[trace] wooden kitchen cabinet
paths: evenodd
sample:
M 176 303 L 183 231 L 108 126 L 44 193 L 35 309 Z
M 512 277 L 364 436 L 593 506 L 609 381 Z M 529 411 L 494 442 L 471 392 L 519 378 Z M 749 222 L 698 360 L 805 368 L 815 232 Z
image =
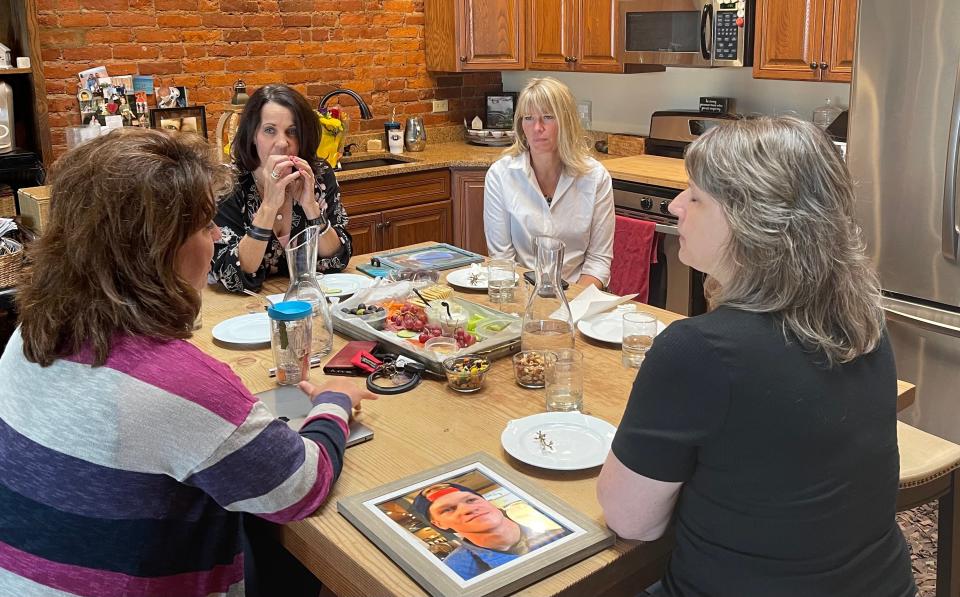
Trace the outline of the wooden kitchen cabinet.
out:
M 424 0 L 425 24 L 425 49 L 427 69 L 432 71 L 459 72 L 485 70 L 521 70 L 525 68 L 524 53 L 524 0 Z
M 851 80 L 855 43 L 857 0 L 757 0 L 757 22 L 753 74 L 755 78 L 844 82 Z
M 527 67 L 532 70 L 574 71 L 585 72 L 624 72 L 616 51 L 616 0 L 527 0 Z
M 341 200 L 349 218 L 347 229 L 353 238 L 353 254 L 360 254 L 387 250 L 410 244 L 429 241 L 440 242 L 452 242 L 452 210 L 450 198 L 450 170 L 439 169 L 420 172 L 340 182 Z
M 30 57 L 31 67 L 0 70 L 0 79 L 12 87 L 13 95 L 15 126 L 14 145 L 19 149 L 35 153 L 47 165 L 53 161 L 48 118 L 45 78 L 43 72 L 35 0 L 0 0 L 0 42 L 11 49 L 13 57 Z
M 465 169 L 452 171 L 452 204 L 454 225 L 453 230 L 453 244 L 461 248 L 483 255 L 487 255 L 487 245 L 485 235 L 483 218 L 484 202 L 484 182 L 487 169 Z

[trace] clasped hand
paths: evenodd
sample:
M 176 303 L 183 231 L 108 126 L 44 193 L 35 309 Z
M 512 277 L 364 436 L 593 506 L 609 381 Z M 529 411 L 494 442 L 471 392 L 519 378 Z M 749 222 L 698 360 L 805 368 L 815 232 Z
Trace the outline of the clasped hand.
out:
M 321 207 L 314 196 L 315 176 L 308 162 L 297 156 L 277 155 L 271 155 L 262 166 L 263 194 L 263 203 L 266 208 L 276 212 L 281 209 L 289 191 L 295 202 L 301 205 L 305 215 L 309 219 L 315 219 L 322 215 Z

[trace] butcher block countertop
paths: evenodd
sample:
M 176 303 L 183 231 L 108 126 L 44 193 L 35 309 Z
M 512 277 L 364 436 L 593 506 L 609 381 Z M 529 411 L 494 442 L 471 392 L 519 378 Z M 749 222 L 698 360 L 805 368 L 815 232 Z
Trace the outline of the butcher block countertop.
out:
M 681 159 L 647 155 L 637 155 L 610 159 L 602 162 L 614 179 L 641 183 L 682 190 L 687 188 L 688 178 Z

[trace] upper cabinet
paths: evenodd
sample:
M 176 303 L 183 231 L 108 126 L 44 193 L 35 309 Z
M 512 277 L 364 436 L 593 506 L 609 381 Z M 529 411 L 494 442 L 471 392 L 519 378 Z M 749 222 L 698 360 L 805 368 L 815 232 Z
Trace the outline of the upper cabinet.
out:
M 524 55 L 524 0 L 425 0 L 425 47 L 427 68 L 434 71 L 457 72 L 484 70 L 521 70 L 525 68 Z
M 576 71 L 589 72 L 623 72 L 622 64 L 618 60 L 616 48 L 616 0 L 528 0 L 527 21 L 527 67 L 532 70 Z
M 851 80 L 855 42 L 857 0 L 757 0 L 757 34 L 753 72 L 754 78 L 847 82 Z

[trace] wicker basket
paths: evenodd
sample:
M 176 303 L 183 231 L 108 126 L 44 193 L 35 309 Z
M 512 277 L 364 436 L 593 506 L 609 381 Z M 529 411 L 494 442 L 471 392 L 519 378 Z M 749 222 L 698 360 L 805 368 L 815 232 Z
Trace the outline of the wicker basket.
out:
M 8 288 L 16 285 L 19 280 L 19 277 L 24 265 L 24 252 L 22 249 L 14 253 L 0 255 L 0 289 Z

